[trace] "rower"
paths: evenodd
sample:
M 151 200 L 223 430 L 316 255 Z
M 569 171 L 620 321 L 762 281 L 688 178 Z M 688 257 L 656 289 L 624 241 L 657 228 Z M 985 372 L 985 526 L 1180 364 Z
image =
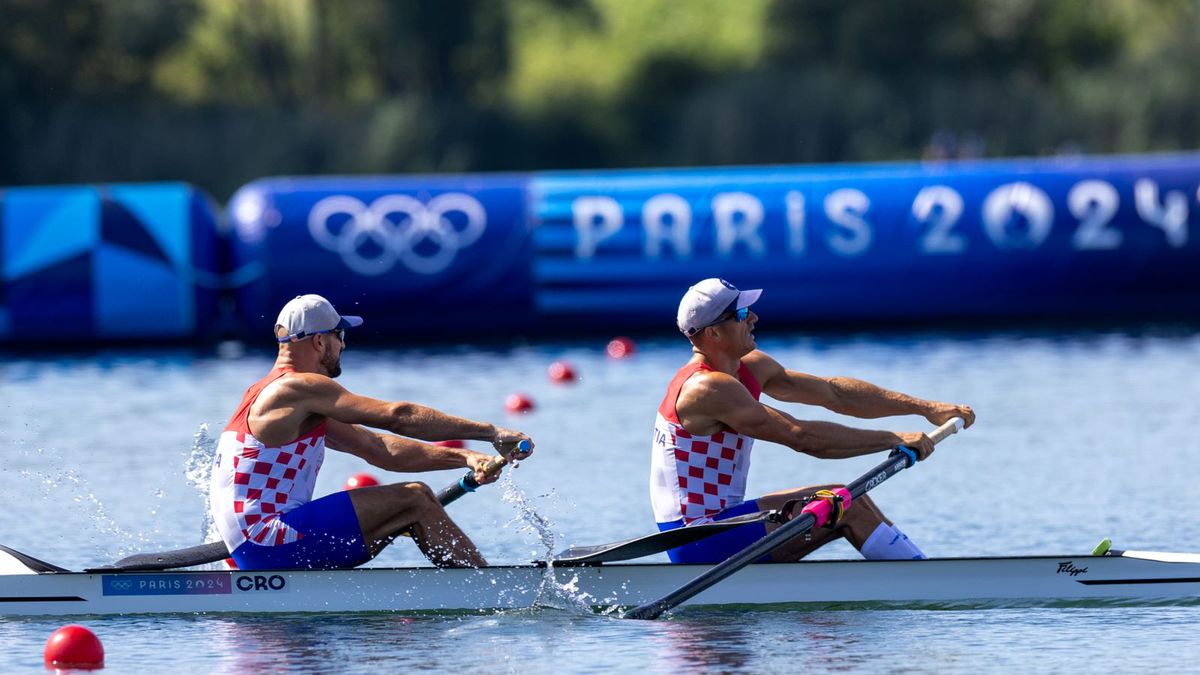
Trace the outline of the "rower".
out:
M 431 562 L 444 567 L 481 567 L 488 564 L 478 549 L 446 513 L 432 490 L 422 482 L 404 482 L 345 491 L 312 500 L 315 482 L 327 447 L 360 457 L 372 465 L 390 471 L 416 472 L 468 467 L 479 484 L 497 480 L 493 455 L 421 442 L 460 439 L 486 440 L 509 459 L 525 458 L 534 447 L 526 434 L 455 416 L 414 403 L 377 400 L 352 393 L 333 380 L 341 373 L 340 357 L 346 345 L 346 330 L 363 324 L 360 317 L 339 315 L 327 299 L 313 294 L 295 297 L 282 308 L 274 328 L 279 351 L 272 371 L 249 388 L 219 440 L 210 489 L 211 509 L 219 532 L 240 569 L 326 569 L 355 567 L 374 557 L 400 533 L 407 533 Z
M 684 294 L 677 312 L 677 326 L 692 344 L 692 358 L 673 377 L 658 411 L 653 442 L 650 483 L 651 503 L 660 531 L 766 511 L 781 511 L 785 518 L 802 510 L 800 505 L 815 498 L 839 501 L 840 485 L 822 485 L 787 489 L 746 500 L 745 489 L 754 439 L 772 441 L 817 458 L 842 459 L 908 446 L 923 460 L 933 452 L 933 443 L 924 433 L 861 430 L 827 422 L 801 421 L 758 400 L 763 392 L 776 400 L 820 406 L 838 413 L 863 418 L 916 414 L 938 425 L 958 416 L 970 427 L 975 415 L 969 406 L 924 400 L 847 377 L 824 378 L 789 370 L 757 348 L 753 333 L 758 317 L 750 308 L 762 293 L 761 289 L 741 291 L 723 279 L 709 278 L 694 285 Z M 856 497 L 831 525 L 774 550 L 769 561 L 796 561 L 824 544 L 844 536 L 867 559 L 924 559 L 923 552 L 887 519 L 869 496 Z M 720 562 L 780 526 L 777 522 L 756 521 L 667 552 L 674 563 L 709 564 Z

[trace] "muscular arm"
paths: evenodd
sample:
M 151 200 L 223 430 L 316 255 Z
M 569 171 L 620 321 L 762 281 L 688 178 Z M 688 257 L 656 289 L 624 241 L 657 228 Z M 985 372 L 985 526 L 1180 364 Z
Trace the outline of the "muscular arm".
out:
M 473 460 L 487 459 L 491 456 L 463 449 L 441 447 L 389 434 L 378 434 L 356 425 L 330 420 L 327 429 L 328 444 L 333 448 L 359 457 L 372 465 L 385 470 L 399 472 L 420 472 L 473 466 Z
M 362 425 L 388 431 L 399 435 L 431 441 L 459 439 L 495 440 L 500 430 L 493 425 L 450 415 L 422 405 L 406 402 L 389 402 L 354 394 L 328 377 L 309 373 L 287 376 L 264 392 L 259 401 L 263 408 L 265 421 L 272 422 L 271 418 L 283 414 L 299 421 L 314 414 L 349 425 Z
M 855 429 L 829 422 L 801 421 L 783 412 L 756 401 L 739 381 L 725 373 L 707 373 L 690 378 L 682 389 L 676 407 L 684 424 L 702 425 L 704 421 L 714 420 L 755 438 L 779 443 L 800 452 L 822 459 L 839 459 L 859 456 L 890 449 L 899 444 L 916 448 L 922 459 L 932 452 L 932 442 L 922 433 L 898 433 Z
M 969 406 L 930 401 L 882 388 L 861 380 L 845 377 L 823 378 L 786 369 L 768 355 L 756 350 L 743 359 L 758 379 L 764 393 L 778 400 L 821 406 L 838 413 L 866 419 L 913 414 L 920 415 L 934 424 L 941 424 L 954 417 L 962 417 L 968 427 L 974 422 L 974 413 Z
M 506 454 L 517 453 L 522 460 L 532 452 L 532 440 L 526 450 L 517 451 L 517 441 L 528 440 L 528 436 L 489 424 L 449 415 L 428 407 L 406 402 L 388 402 L 353 394 L 328 377 L 306 373 L 284 377 L 263 391 L 251 410 L 250 425 L 257 438 L 267 444 L 286 443 L 323 418 L 328 422 L 327 434 L 331 447 L 356 455 L 376 466 L 389 470 L 418 472 L 467 466 L 475 471 L 476 479 L 480 484 L 495 481 L 499 472 L 486 473 L 494 456 L 461 449 L 445 448 L 387 434 L 376 434 L 363 426 L 387 430 L 395 434 L 427 440 L 478 439 L 490 441 Z

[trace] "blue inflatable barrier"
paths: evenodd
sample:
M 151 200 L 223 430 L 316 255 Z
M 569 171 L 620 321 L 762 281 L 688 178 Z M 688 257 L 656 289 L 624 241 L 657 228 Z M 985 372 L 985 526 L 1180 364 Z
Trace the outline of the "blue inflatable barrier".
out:
M 526 214 L 526 176 L 467 176 L 328 178 L 280 178 L 260 180 L 241 188 L 232 200 L 228 210 L 235 234 L 233 260 L 242 335 L 253 341 L 269 340 L 279 308 L 295 295 L 313 292 L 326 296 L 341 312 L 363 315 L 367 323 L 354 333 L 361 338 L 418 340 L 439 334 L 453 334 L 465 340 L 517 334 L 533 320 L 532 245 Z
M 1200 309 L 1200 242 L 1196 231 L 1200 178 L 1200 154 L 1183 155 L 1031 159 L 963 162 L 538 174 L 530 183 L 534 229 L 537 312 L 546 325 L 648 327 L 671 328 L 678 299 L 692 282 L 710 276 L 725 277 L 742 287 L 767 287 L 759 306 L 764 316 L 791 323 L 967 318 L 1070 317 L 1189 315 Z
M 117 185 L 16 188 L 0 191 L 0 342 L 36 344 L 88 340 L 180 340 L 217 333 L 218 290 L 221 283 L 216 218 L 211 200 L 186 184 L 133 184 Z
M 236 193 L 227 210 L 233 236 L 221 230 L 208 198 L 185 184 L 105 185 L 8 189 L 0 194 L 0 344 L 106 340 L 179 340 L 231 334 L 223 300 L 236 299 L 237 333 L 250 340 L 266 342 L 281 304 L 300 293 L 321 292 L 344 311 L 368 317 L 357 336 L 378 341 L 423 340 L 438 335 L 464 340 L 559 331 L 670 329 L 679 297 L 689 285 L 704 277 L 722 276 L 742 286 L 768 288 L 757 308 L 765 318 L 791 324 L 905 320 L 1200 316 L 1200 233 L 1200 154 L 1171 155 L 961 162 L 410 177 L 275 178 L 253 182 Z

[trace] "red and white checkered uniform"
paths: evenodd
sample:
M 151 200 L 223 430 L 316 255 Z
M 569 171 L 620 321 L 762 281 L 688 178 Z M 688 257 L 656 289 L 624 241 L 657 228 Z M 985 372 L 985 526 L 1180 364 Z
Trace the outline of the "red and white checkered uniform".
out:
M 220 437 L 210 487 L 210 506 L 217 528 L 231 552 L 247 540 L 264 546 L 275 546 L 297 541 L 302 535 L 281 521 L 278 516 L 311 500 L 317 476 L 324 458 L 326 426 L 324 420 L 308 433 L 282 446 L 270 447 L 255 439 L 248 427 L 249 408 L 264 388 L 292 370 L 276 369 L 248 389 L 239 408 Z
M 684 382 L 698 371 L 712 369 L 703 364 L 689 364 L 678 371 L 669 386 L 657 413 L 652 450 L 650 489 L 652 506 L 657 523 L 668 523 L 682 520 L 685 525 L 705 521 L 721 511 L 744 502 L 746 481 L 754 439 L 729 428 L 707 437 L 690 434 L 680 424 L 675 405 Z M 760 394 L 760 386 L 747 366 L 741 363 L 737 377 L 757 401 Z

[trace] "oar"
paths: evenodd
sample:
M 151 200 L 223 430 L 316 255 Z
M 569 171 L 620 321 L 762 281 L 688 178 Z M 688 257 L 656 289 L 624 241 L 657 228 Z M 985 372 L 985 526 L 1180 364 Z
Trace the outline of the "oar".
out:
M 818 525 L 816 516 L 807 510 L 799 516 L 785 523 L 769 534 L 715 566 L 678 589 L 659 599 L 639 606 L 624 614 L 623 618 L 644 619 L 653 619 L 693 597 L 798 536 L 810 531 Z M 901 447 L 892 451 L 887 460 L 847 486 L 852 501 L 880 484 L 893 475 L 913 465 L 917 460 L 915 451 Z M 965 423 L 961 418 L 953 418 L 928 435 L 935 444 L 960 430 Z
M 137 570 L 157 570 L 172 569 L 216 562 L 228 558 L 230 554 L 223 540 L 186 548 L 158 553 L 139 553 L 122 559 L 108 566 L 93 568 L 86 571 Z M 479 487 L 473 471 L 469 471 L 462 478 L 443 489 L 437 495 L 440 503 L 445 506 Z M 501 455 L 487 465 L 483 471 L 489 476 L 493 475 L 508 463 L 508 457 Z M 516 449 L 524 453 L 532 449 L 528 440 L 521 440 L 516 445 Z
M 437 497 L 441 505 L 445 506 L 455 501 L 466 493 L 475 491 L 481 484 L 476 480 L 474 471 L 468 471 L 459 481 L 447 486 L 437 493 Z M 498 473 L 509 461 L 508 455 L 500 454 L 484 468 L 485 475 L 489 477 Z M 515 450 L 523 455 L 531 451 L 533 445 L 527 440 L 520 440 L 515 445 Z
M 588 546 L 574 546 L 556 554 L 551 563 L 556 566 L 578 565 L 627 560 L 648 556 L 692 543 L 753 522 L 763 522 L 772 518 L 774 512 L 757 512 L 720 521 L 671 529 L 620 542 Z

